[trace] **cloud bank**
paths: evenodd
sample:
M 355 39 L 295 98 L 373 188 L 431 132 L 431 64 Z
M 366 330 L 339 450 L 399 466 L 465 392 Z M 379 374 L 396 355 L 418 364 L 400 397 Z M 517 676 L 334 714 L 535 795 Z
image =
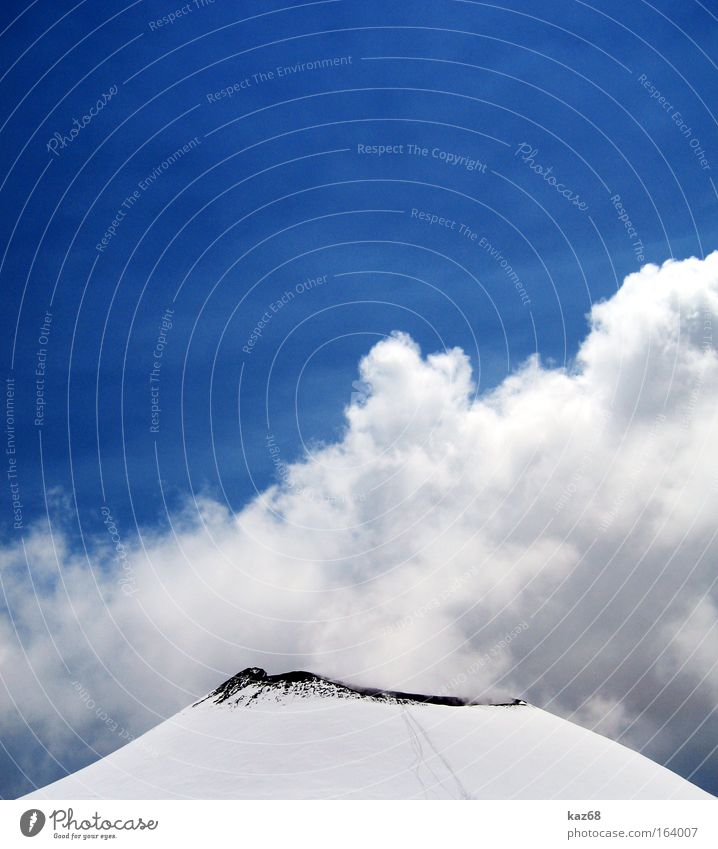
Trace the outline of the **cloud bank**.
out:
M 535 356 L 492 391 L 477 396 L 469 358 L 458 348 L 424 356 L 410 337 L 400 333 L 380 342 L 360 361 L 359 376 L 370 392 L 354 394 L 342 438 L 283 468 L 281 482 L 263 492 L 235 516 L 212 500 L 193 501 L 168 534 L 149 531 L 119 556 L 106 540 L 89 541 L 87 555 L 46 524 L 0 553 L 0 569 L 9 612 L 0 632 L 3 676 L 0 711 L 2 737 L 35 732 L 61 763 L 81 737 L 103 753 L 122 742 L 120 729 L 138 733 L 243 666 L 257 664 L 276 672 L 300 667 L 359 683 L 493 699 L 517 695 L 621 740 L 687 773 L 699 766 L 714 744 L 718 680 L 716 665 L 716 565 L 718 360 L 713 330 L 718 314 L 718 255 L 646 267 L 628 277 L 613 298 L 592 307 L 589 331 L 570 368 L 547 368 Z

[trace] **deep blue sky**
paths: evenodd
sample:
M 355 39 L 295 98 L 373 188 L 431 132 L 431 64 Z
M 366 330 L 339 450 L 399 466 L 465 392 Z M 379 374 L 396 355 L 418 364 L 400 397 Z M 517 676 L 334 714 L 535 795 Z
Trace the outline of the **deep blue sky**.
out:
M 482 389 L 492 386 L 535 350 L 547 361 L 569 363 L 584 333 L 590 303 L 608 296 L 642 262 L 704 254 L 718 246 L 715 222 L 718 137 L 712 99 L 716 84 L 716 18 L 696 2 L 577 2 L 357 2 L 271 3 L 67 2 L 3 3 L 0 102 L 2 353 L 4 374 L 16 380 L 18 462 L 25 528 L 45 513 L 43 491 L 59 486 L 77 500 L 63 518 L 71 532 L 97 533 L 107 504 L 126 532 L 165 523 L 163 493 L 171 510 L 190 492 L 212 494 L 237 509 L 274 478 L 274 464 L 263 442 L 271 430 L 288 462 L 308 444 L 337 436 L 360 358 L 376 340 L 395 329 L 410 332 L 426 352 L 459 344 L 470 354 Z M 162 316 L 173 310 L 159 371 L 159 432 L 152 432 L 150 379 Z M 242 351 L 254 327 L 286 290 L 323 275 L 324 283 L 292 298 L 274 313 L 250 354 Z M 64 134 L 113 86 L 117 91 L 71 142 L 51 153 L 47 142 Z M 34 374 L 40 348 L 46 348 L 45 423 L 37 427 Z M 530 168 L 531 161 L 547 168 L 588 206 L 583 211 Z M 528 298 L 522 299 L 482 238 L 500 252 L 517 272 Z M 331 68 L 277 74 L 276 68 L 337 57 L 345 60 Z M 0 521 L 4 541 L 17 537 L 5 484 Z M 198 141 L 145 188 L 137 188 L 161 163 L 193 139 Z M 101 253 L 96 247 L 133 191 L 137 196 Z M 630 238 L 611 198 L 617 193 L 638 235 Z M 402 151 L 382 156 L 359 152 L 361 145 L 403 146 Z M 449 228 L 419 220 L 412 209 L 457 222 Z M 473 171 L 440 158 L 447 153 L 482 163 Z M 179 7 L 189 10 L 162 28 L 151 24 Z M 38 342 L 46 311 L 53 314 L 48 342 Z M 516 153 L 522 143 L 537 152 L 527 163 Z M 643 82 L 653 84 L 671 106 L 664 108 Z M 12 793 L 24 786 L 8 765 Z M 232 97 L 214 95 L 236 84 Z

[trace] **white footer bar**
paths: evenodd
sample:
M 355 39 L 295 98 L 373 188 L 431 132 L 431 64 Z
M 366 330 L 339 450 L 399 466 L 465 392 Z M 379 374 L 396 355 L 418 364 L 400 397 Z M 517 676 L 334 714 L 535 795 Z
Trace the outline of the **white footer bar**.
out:
M 295 844 L 342 849 L 372 845 L 402 849 L 427 846 L 495 846 L 556 847 L 562 845 L 581 847 L 683 847 L 697 849 L 718 847 L 718 808 L 715 802 L 540 801 L 398 802 L 334 801 L 329 802 L 273 801 L 19 801 L 0 802 L 0 847 L 107 845 L 119 847 L 181 847 L 192 845 L 206 849 L 210 843 L 225 847 L 287 847 Z

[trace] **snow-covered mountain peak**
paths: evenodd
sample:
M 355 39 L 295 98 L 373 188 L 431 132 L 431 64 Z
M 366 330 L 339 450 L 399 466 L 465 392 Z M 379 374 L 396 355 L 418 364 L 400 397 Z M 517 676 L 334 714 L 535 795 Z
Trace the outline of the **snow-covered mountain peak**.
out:
M 33 799 L 152 799 L 412 799 L 553 799 L 710 799 L 707 793 L 634 751 L 521 701 L 509 705 L 469 704 L 455 697 L 431 696 L 356 687 L 301 671 L 272 675 L 259 668 L 247 668 L 223 683 L 208 695 L 101 760 L 30 795 Z

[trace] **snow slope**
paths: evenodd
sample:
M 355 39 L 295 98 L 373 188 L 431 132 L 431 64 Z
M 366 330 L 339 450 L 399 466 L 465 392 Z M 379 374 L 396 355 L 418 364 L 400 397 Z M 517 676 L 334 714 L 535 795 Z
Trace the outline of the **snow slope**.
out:
M 168 798 L 254 799 L 275 798 L 311 799 L 322 798 L 540 799 L 555 798 L 584 799 L 707 799 L 711 796 L 668 770 L 625 747 L 529 705 L 470 705 L 455 699 L 356 689 L 303 672 L 268 677 L 263 670 L 248 668 L 199 701 L 107 757 L 26 797 L 38 799 L 135 799 Z

